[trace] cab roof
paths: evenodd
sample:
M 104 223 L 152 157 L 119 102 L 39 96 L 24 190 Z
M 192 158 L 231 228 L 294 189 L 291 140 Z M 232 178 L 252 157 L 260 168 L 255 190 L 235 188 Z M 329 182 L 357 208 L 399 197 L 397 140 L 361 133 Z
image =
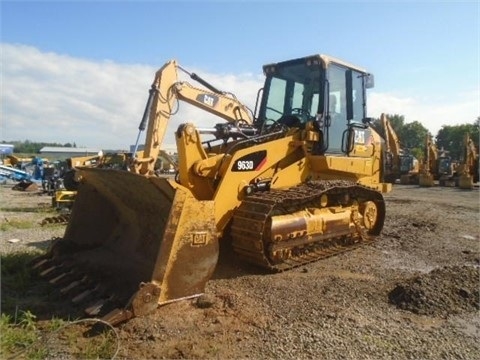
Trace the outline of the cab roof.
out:
M 263 66 L 264 73 L 268 67 L 269 68 L 278 66 L 282 67 L 291 63 L 292 64 L 301 62 L 316 61 L 320 62 L 325 69 L 332 63 L 338 64 L 345 67 L 350 68 L 359 72 L 368 73 L 366 69 L 363 68 L 340 59 L 329 55 L 317 54 L 308 56 L 280 62 L 267 64 Z

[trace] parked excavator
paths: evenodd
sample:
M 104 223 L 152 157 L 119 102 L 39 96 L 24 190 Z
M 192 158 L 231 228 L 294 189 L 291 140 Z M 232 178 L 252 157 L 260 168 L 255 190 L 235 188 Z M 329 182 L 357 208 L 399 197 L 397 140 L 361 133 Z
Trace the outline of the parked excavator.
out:
M 463 158 L 461 163 L 458 167 L 459 178 L 458 182 L 458 186 L 462 189 L 472 189 L 475 183 L 479 182 L 479 155 L 476 146 L 468 133 L 464 134 Z
M 418 159 L 412 154 L 407 150 L 399 156 L 400 158 L 400 184 L 407 185 L 419 185 L 419 180 L 420 168 Z
M 424 151 L 424 157 L 420 172 L 419 185 L 423 187 L 431 187 L 435 185 L 436 180 L 440 186 L 454 186 L 457 178 L 457 163 L 444 151 L 439 151 L 430 134 L 427 133 Z
M 382 113 L 380 119 L 382 126 L 384 134 L 385 146 L 386 162 L 385 167 L 385 181 L 389 182 L 394 184 L 399 177 L 400 179 L 400 170 L 401 164 L 400 157 L 402 153 L 400 142 L 396 132 L 393 128 L 386 114 Z
M 35 261 L 34 268 L 84 309 L 87 316 L 98 316 L 112 325 L 151 313 L 159 306 L 178 300 L 196 298 L 202 294 L 215 269 L 219 256 L 219 247 L 229 245 L 243 261 L 274 271 L 283 271 L 371 243 L 381 232 L 385 216 L 383 193 L 391 191 L 391 184 L 383 182 L 385 157 L 383 140 L 369 125 L 372 119 L 366 116 L 366 90 L 373 86 L 373 75 L 359 67 L 326 55 L 315 55 L 264 65 L 265 82 L 257 97 L 254 112 L 230 93 L 219 90 L 195 74 L 185 70 L 174 60 L 169 61 L 156 72 L 138 134 L 136 147 L 142 133 L 146 129 L 145 148 L 141 156 L 133 155 L 128 164 L 128 171 L 104 168 L 81 168 L 78 192 L 64 236 L 57 240 L 45 256 Z M 156 174 L 154 165 L 159 153 L 169 120 L 183 101 L 226 120 L 207 129 L 191 123 L 180 124 L 175 132 L 178 157 L 178 170 L 175 177 L 161 177 Z M 203 86 L 199 88 L 178 79 L 178 71 L 183 71 Z M 337 100 L 334 108 L 332 98 Z
M 390 122 L 386 114 L 381 114 L 380 120 L 382 124 L 384 134 L 386 159 L 385 172 L 385 181 L 393 184 L 400 178 L 400 184 L 406 185 L 413 184 L 418 184 L 419 172 L 419 164 L 417 159 L 411 154 L 403 149 L 402 149 L 400 141 L 396 132 Z

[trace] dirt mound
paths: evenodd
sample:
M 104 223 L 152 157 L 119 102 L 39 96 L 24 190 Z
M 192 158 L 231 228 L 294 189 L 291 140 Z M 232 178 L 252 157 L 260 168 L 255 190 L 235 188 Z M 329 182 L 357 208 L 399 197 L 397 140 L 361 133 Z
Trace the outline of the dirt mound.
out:
M 469 266 L 452 266 L 450 267 L 437 268 L 428 273 L 419 275 L 412 278 L 403 284 L 397 285 L 389 294 L 389 301 L 400 308 L 421 315 L 431 315 L 445 317 L 450 315 L 479 310 L 479 267 Z

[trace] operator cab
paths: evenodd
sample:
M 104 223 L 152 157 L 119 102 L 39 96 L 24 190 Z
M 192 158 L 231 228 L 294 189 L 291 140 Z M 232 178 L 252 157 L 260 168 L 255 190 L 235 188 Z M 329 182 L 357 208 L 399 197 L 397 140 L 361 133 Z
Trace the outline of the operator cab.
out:
M 311 121 L 322 135 L 319 144 L 315 147 L 317 153 L 348 154 L 353 147 L 354 143 L 364 143 L 369 136 L 367 124 L 369 120 L 366 116 L 366 89 L 373 87 L 373 76 L 362 69 L 337 59 L 323 55 L 315 55 L 308 57 L 266 65 L 262 68 L 266 77 L 263 96 L 258 117 L 259 121 L 263 126 L 280 125 L 290 127 L 304 128 L 306 123 Z

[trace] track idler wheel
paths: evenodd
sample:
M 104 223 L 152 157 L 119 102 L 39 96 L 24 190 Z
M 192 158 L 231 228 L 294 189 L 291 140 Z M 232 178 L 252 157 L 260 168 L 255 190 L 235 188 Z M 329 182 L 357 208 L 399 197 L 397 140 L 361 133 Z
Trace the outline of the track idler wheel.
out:
M 360 211 L 362 215 L 365 228 L 369 234 L 377 235 L 380 231 L 383 226 L 384 216 L 384 206 L 383 202 L 379 203 L 372 201 L 365 201 L 361 206 Z

